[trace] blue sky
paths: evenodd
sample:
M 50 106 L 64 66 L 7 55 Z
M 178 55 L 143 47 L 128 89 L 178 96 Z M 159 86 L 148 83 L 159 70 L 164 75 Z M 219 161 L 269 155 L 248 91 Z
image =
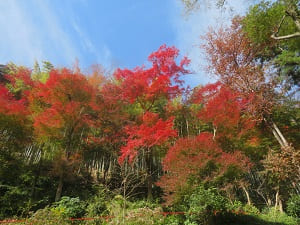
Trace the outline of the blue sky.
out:
M 230 16 L 215 9 L 208 9 L 204 7 L 190 16 L 185 16 L 180 0 L 57 0 L 0 0 L 0 28 L 1 32 L 0 41 L 0 63 L 4 64 L 11 61 L 17 64 L 32 67 L 35 61 L 48 60 L 56 66 L 64 66 L 71 67 L 77 58 L 82 69 L 87 68 L 92 64 L 98 63 L 107 68 L 122 67 L 132 68 L 145 63 L 148 55 L 163 44 L 174 45 L 180 50 L 182 55 L 186 55 L 192 60 L 191 69 L 196 73 L 185 80 L 192 86 L 213 81 L 203 71 L 204 58 L 199 47 L 201 42 L 200 35 L 203 35 L 209 25 L 214 26 Z M 246 8 L 237 0 L 232 0 L 238 11 L 242 11 Z

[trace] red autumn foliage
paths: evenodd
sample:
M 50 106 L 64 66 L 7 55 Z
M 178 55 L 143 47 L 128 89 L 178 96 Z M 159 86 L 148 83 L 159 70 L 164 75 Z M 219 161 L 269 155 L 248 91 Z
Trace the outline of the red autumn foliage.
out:
M 169 149 L 163 161 L 163 168 L 166 172 L 157 183 L 161 187 L 162 187 L 167 196 L 166 200 L 170 203 L 173 199 L 173 195 L 184 187 L 189 181 L 189 179 L 194 178 L 202 179 L 202 181 L 208 180 L 212 180 L 224 174 L 230 166 L 235 166 L 241 171 L 246 171 L 251 165 L 247 157 L 244 156 L 241 152 L 237 151 L 233 153 L 226 153 L 219 148 L 217 143 L 213 139 L 213 135 L 204 131 L 199 136 L 195 137 L 182 138 L 178 140 L 174 146 Z M 218 169 L 211 172 L 205 175 L 201 175 L 201 171 L 209 164 L 207 163 L 212 163 L 216 165 Z
M 119 94 L 118 96 L 122 101 L 132 103 L 138 103 L 142 109 L 143 113 L 143 118 L 141 119 L 141 123 L 137 122 L 136 125 L 130 125 L 125 128 L 126 133 L 128 136 L 125 146 L 121 148 L 121 155 L 119 158 L 119 163 L 123 163 L 128 156 L 131 163 L 141 148 L 149 152 L 154 145 L 160 145 L 166 142 L 169 138 L 177 136 L 177 132 L 173 129 L 173 122 L 174 118 L 172 117 L 164 121 L 160 119 L 158 114 L 150 112 L 156 102 L 162 98 L 171 99 L 181 94 L 183 81 L 180 79 L 182 75 L 189 73 L 184 67 L 189 64 L 189 60 L 187 58 L 183 58 L 179 64 L 175 61 L 180 52 L 174 47 L 168 47 L 163 44 L 157 51 L 153 53 L 147 58 L 152 65 L 148 70 L 145 66 L 135 68 L 134 70 L 124 69 L 118 69 L 114 75 L 119 84 L 116 90 Z
M 177 131 L 173 129 L 173 122 L 174 118 L 172 117 L 165 121 L 158 118 L 158 114 L 148 112 L 143 115 L 142 124 L 137 126 L 127 126 L 125 130 L 128 136 L 127 140 L 127 144 L 121 148 L 121 155 L 119 158 L 119 162 L 121 165 L 128 156 L 129 158 L 129 162 L 133 161 L 141 148 L 148 150 L 152 147 L 156 145 L 160 145 L 164 143 L 169 139 L 173 137 L 177 137 Z
M 255 121 L 244 111 L 250 99 L 244 99 L 239 93 L 232 90 L 219 82 L 207 85 L 198 89 L 193 93 L 192 100 L 195 103 L 203 105 L 198 115 L 199 118 L 205 122 L 212 123 L 213 127 L 222 133 L 226 134 L 230 134 L 230 131 L 237 131 L 240 135 L 251 129 L 255 126 Z
M 144 110 L 149 110 L 156 99 L 162 96 L 169 98 L 173 97 L 179 94 L 182 90 L 181 86 L 183 81 L 179 77 L 189 72 L 184 67 L 188 65 L 190 61 L 186 58 L 183 58 L 178 66 L 175 59 L 178 57 L 179 51 L 174 47 L 167 47 L 163 45 L 155 52 L 150 55 L 148 59 L 153 66 L 148 69 L 144 67 L 137 67 L 133 70 L 125 69 L 118 69 L 113 76 L 120 82 L 121 94 L 121 98 L 132 103 L 136 101 L 141 105 Z M 146 102 L 151 102 L 150 106 L 146 106 Z
M 49 78 L 45 84 L 40 83 L 33 89 L 29 99 L 31 103 L 31 110 L 33 111 L 34 119 L 34 125 L 36 132 L 39 136 L 48 135 L 62 138 L 63 134 L 57 130 L 62 128 L 71 129 L 73 133 L 84 126 L 94 126 L 93 112 L 99 109 L 99 107 L 96 103 L 95 89 L 90 85 L 84 75 L 77 73 L 73 73 L 69 70 L 64 69 L 60 70 L 52 70 L 50 73 Z

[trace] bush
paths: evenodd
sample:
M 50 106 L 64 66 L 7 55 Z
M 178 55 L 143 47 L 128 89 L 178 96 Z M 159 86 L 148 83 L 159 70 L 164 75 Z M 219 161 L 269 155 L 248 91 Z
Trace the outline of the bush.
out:
M 169 216 L 165 216 L 165 217 L 162 224 L 165 225 L 175 225 L 182 224 L 182 218 L 180 216 L 176 215 L 167 215 Z
M 287 204 L 287 211 L 288 215 L 295 217 L 296 217 L 300 218 L 300 195 L 292 195 L 288 201 Z
M 187 215 L 187 219 L 186 224 L 205 224 L 210 223 L 210 221 L 214 218 L 216 214 L 220 214 L 226 211 L 228 203 L 228 202 L 223 196 L 218 193 L 216 189 L 210 188 L 206 189 L 202 186 L 198 186 L 195 190 L 193 194 L 189 196 L 185 199 L 186 205 L 188 206 Z
M 56 224 L 64 225 L 68 225 L 68 222 L 65 217 L 61 213 L 57 211 L 53 211 L 51 208 L 47 207 L 46 208 L 36 211 L 33 216 L 29 219 L 28 220 L 26 224 L 45 225 L 45 224 L 50 225 L 58 225 Z
M 238 212 L 243 210 L 243 203 L 239 201 L 235 201 L 232 203 L 228 201 L 226 205 L 226 209 L 227 211 L 231 211 Z
M 55 203 L 54 205 L 55 206 L 51 208 L 51 211 L 55 213 L 60 214 L 65 217 L 70 218 L 78 218 L 84 216 L 85 212 L 85 205 L 84 203 L 80 201 L 79 197 L 74 198 L 66 197 L 68 196 L 63 196 L 60 201 Z
M 255 215 L 259 215 L 260 212 L 255 206 L 246 204 L 247 205 L 243 206 L 243 210 L 246 214 Z

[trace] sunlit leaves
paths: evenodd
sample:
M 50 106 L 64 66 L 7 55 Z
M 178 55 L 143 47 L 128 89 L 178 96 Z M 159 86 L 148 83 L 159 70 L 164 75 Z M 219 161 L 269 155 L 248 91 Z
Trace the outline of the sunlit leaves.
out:
M 163 44 L 157 51 L 152 53 L 148 58 L 149 62 L 151 63 L 151 67 L 147 69 L 145 66 L 137 67 L 133 70 L 125 69 L 118 69 L 114 75 L 119 84 L 119 97 L 123 100 L 130 103 L 134 107 L 138 104 L 141 110 L 136 109 L 141 115 L 139 116 L 136 112 L 135 118 L 141 117 L 141 119 L 127 126 L 125 130 L 128 136 L 125 146 L 121 150 L 121 155 L 118 162 L 122 163 L 128 156 L 131 163 L 141 149 L 151 152 L 151 148 L 156 145 L 160 145 L 167 141 L 169 138 L 176 137 L 177 133 L 173 128 L 173 116 L 165 120 L 161 119 L 159 114 L 151 112 L 157 110 L 162 114 L 165 110 L 165 106 L 168 100 L 172 99 L 181 94 L 183 90 L 181 76 L 189 72 L 184 68 L 189 64 L 189 59 L 183 58 L 178 64 L 176 60 L 180 52 L 174 47 L 168 47 Z
M 162 96 L 169 98 L 177 96 L 182 91 L 181 87 L 182 81 L 179 77 L 189 72 L 184 67 L 188 65 L 190 61 L 186 58 L 183 58 L 178 66 L 176 59 L 178 55 L 178 50 L 174 47 L 167 47 L 163 45 L 155 52 L 150 55 L 148 59 L 152 66 L 148 69 L 144 66 L 135 68 L 134 70 L 124 69 L 118 69 L 115 73 L 115 77 L 120 83 L 120 87 L 122 91 L 121 98 L 132 103 L 136 101 L 139 103 L 144 110 L 148 110 L 152 107 L 154 102 Z

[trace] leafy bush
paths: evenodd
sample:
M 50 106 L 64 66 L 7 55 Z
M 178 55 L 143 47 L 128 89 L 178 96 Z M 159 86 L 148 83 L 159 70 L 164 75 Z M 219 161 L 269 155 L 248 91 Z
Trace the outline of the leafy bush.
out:
M 243 210 L 243 203 L 239 201 L 233 201 L 233 203 L 232 203 L 228 201 L 227 200 L 226 209 L 227 211 L 231 211 L 238 212 Z
M 165 217 L 162 224 L 165 225 L 175 225 L 182 224 L 182 218 L 179 217 L 181 216 L 175 215 L 167 215 L 169 216 L 165 216 Z
M 50 225 L 58 225 L 56 224 L 64 225 L 68 225 L 68 222 L 64 216 L 61 212 L 52 210 L 51 208 L 47 207 L 46 208 L 38 210 L 39 211 L 35 212 L 33 216 L 28 220 L 26 224 L 45 225 L 45 224 Z
M 300 218 L 300 195 L 292 195 L 288 201 L 287 204 L 287 211 L 288 215 L 295 217 L 296 217 Z
M 83 202 L 82 203 L 78 197 L 74 198 L 66 197 L 68 196 L 63 196 L 60 201 L 55 203 L 51 210 L 54 213 L 56 213 L 65 217 L 72 218 L 76 218 L 84 216 L 85 212 L 85 205 Z
M 185 224 L 206 224 L 210 222 L 216 214 L 219 214 L 225 212 L 228 204 L 228 201 L 221 195 L 217 192 L 217 190 L 212 188 L 206 189 L 202 186 L 200 186 L 195 189 L 194 193 L 186 198 L 185 201 L 188 208 L 186 218 L 187 216 L 187 222 L 186 220 Z
M 260 212 L 255 206 L 246 204 L 247 205 L 243 206 L 243 210 L 246 214 L 255 215 L 259 215 Z

